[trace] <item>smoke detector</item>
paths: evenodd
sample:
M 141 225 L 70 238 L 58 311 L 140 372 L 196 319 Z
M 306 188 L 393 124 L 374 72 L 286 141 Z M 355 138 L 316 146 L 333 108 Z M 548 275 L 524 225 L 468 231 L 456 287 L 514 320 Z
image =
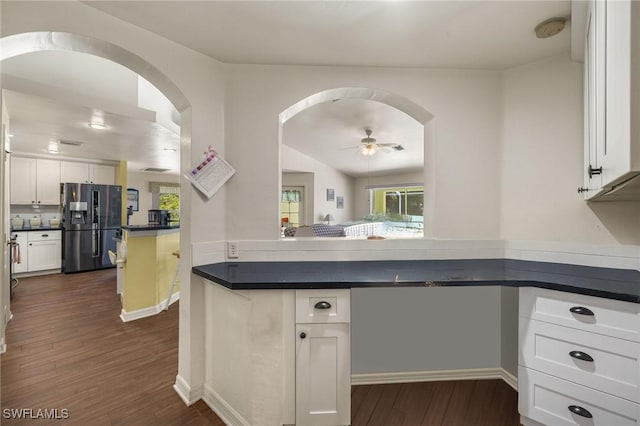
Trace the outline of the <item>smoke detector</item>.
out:
M 559 33 L 564 29 L 567 19 L 563 17 L 555 17 L 546 20 L 540 23 L 535 27 L 535 31 L 536 37 L 542 39 L 551 37 Z

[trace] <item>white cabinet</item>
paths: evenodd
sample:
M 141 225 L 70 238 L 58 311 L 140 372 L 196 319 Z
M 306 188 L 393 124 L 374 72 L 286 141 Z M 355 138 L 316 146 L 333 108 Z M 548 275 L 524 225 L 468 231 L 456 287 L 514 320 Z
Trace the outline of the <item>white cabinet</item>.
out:
M 309 426 L 320 425 L 347 425 L 351 424 L 350 399 L 351 388 L 350 347 L 350 290 L 296 290 L 296 424 Z
M 11 204 L 27 204 L 58 205 L 60 201 L 60 162 L 56 160 L 41 159 L 17 157 L 12 157 L 11 162 Z
M 15 242 L 19 245 L 15 250 L 19 252 L 20 263 L 13 263 L 13 272 L 16 273 L 28 272 L 28 239 L 27 232 L 16 232 L 12 234 L 17 237 Z
M 110 165 L 92 164 L 80 162 L 66 161 L 61 161 L 61 179 L 63 183 L 91 183 L 111 185 L 115 184 L 115 167 Z
M 59 269 L 61 266 L 61 231 L 57 230 L 53 231 L 31 231 L 27 232 L 28 272 L 42 271 L 44 270 Z
M 640 25 L 633 25 L 632 22 L 640 22 L 640 3 L 628 0 L 590 1 L 586 30 L 585 59 L 585 134 L 585 170 L 583 190 L 586 199 L 594 199 L 605 195 L 605 199 L 640 199 L 640 124 L 636 118 L 640 112 L 640 92 L 637 88 L 640 71 Z
M 519 371 L 518 375 L 519 411 L 526 425 L 529 419 L 542 424 L 565 425 L 585 424 L 594 425 L 640 425 L 640 338 L 640 304 L 616 301 L 537 288 L 521 288 L 519 307 Z

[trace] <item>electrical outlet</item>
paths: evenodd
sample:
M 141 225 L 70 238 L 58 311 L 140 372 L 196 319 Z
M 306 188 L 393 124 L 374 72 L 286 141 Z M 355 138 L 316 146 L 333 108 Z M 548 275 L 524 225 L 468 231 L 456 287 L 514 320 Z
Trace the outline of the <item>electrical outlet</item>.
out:
M 239 258 L 239 245 L 237 241 L 228 241 L 227 244 L 227 257 L 231 259 L 232 258 Z

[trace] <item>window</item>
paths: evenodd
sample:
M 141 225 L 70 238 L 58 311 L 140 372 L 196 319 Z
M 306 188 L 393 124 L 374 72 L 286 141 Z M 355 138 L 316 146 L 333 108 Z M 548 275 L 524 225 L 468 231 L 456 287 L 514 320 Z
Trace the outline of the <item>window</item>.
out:
M 412 233 L 422 235 L 424 216 L 424 186 L 390 186 L 373 187 L 369 188 L 370 194 L 370 210 L 369 219 L 377 221 L 387 221 L 391 223 L 396 233 Z
M 282 187 L 281 206 L 281 227 L 298 227 L 302 224 L 303 214 L 303 187 Z
M 150 185 L 150 190 L 152 194 L 152 208 L 155 209 L 168 210 L 170 214 L 170 220 L 176 222 L 180 220 L 180 204 L 179 183 L 151 182 Z

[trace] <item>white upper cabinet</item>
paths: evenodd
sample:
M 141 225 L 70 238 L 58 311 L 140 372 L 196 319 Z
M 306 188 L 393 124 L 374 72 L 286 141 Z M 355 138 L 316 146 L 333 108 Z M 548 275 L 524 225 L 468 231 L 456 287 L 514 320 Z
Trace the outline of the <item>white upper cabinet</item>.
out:
M 586 30 L 585 59 L 585 170 L 583 191 L 586 199 L 640 199 L 640 120 L 635 119 L 640 113 L 640 3 L 628 0 L 590 1 Z
M 18 157 L 12 157 L 11 162 L 11 204 L 27 204 L 58 205 L 60 201 L 60 162 L 56 160 L 39 159 Z
M 83 162 L 61 161 L 61 179 L 63 183 L 91 183 L 113 185 L 115 182 L 115 167 L 108 165 L 81 163 Z

